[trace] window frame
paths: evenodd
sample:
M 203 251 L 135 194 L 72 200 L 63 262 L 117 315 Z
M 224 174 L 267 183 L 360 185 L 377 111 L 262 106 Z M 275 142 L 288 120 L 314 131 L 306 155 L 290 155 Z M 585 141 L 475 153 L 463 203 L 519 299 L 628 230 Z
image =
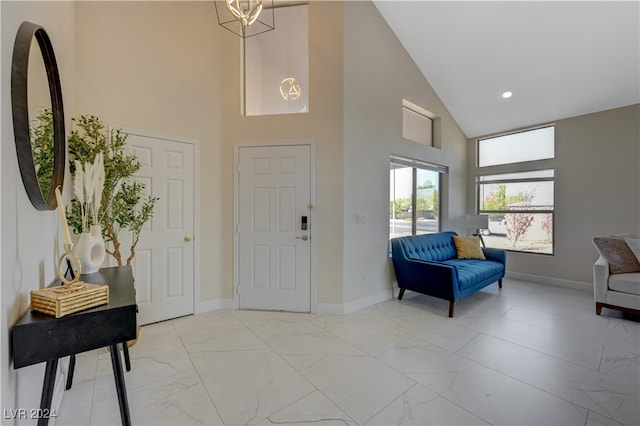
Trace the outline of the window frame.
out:
M 305 19 L 296 22 L 304 22 L 305 31 L 300 33 L 297 38 L 305 40 L 303 54 L 289 56 L 291 48 L 285 51 L 286 57 L 279 57 L 278 54 L 283 52 L 268 52 L 267 58 L 278 57 L 267 64 L 261 64 L 255 65 L 250 58 L 250 48 L 247 44 L 256 43 L 260 40 L 270 46 L 282 45 L 292 38 L 286 38 L 287 34 L 281 34 L 275 31 L 266 32 L 260 39 L 252 37 L 241 39 L 241 63 L 240 94 L 241 98 L 240 107 L 242 117 L 255 117 L 296 114 L 308 114 L 311 110 L 310 79 L 310 60 L 311 56 L 310 33 L 310 18 L 309 3 L 301 2 L 293 2 L 284 4 L 274 5 L 273 9 L 281 9 L 280 13 L 289 9 L 304 9 Z M 275 79 L 271 98 L 262 90 L 250 90 L 248 80 L 254 81 L 247 76 L 254 70 L 262 78 L 266 68 L 272 71 L 273 64 L 290 64 L 300 59 L 304 56 L 304 60 L 297 65 L 303 69 L 303 75 L 295 75 L 291 73 L 291 68 L 297 68 L 290 65 L 287 70 Z M 302 100 L 304 106 L 303 110 L 296 110 L 286 104 L 288 99 L 292 99 L 294 103 Z M 299 97 L 285 98 L 282 89 L 294 91 Z M 260 102 L 249 98 L 257 92 L 259 92 Z M 258 106 L 264 102 L 271 103 L 270 107 Z M 278 81 L 278 91 L 274 90 Z M 281 16 L 280 19 L 287 21 L 285 17 Z M 284 41 L 276 38 L 285 37 Z M 283 105 L 281 97 L 286 100 Z M 260 79 L 258 86 L 262 88 Z M 263 97 L 267 101 L 262 101 Z M 268 43 L 265 38 L 269 39 Z
M 557 177 L 555 163 L 555 122 L 544 125 L 475 139 L 476 156 L 474 184 L 475 188 L 475 208 L 476 214 L 486 214 L 490 215 L 501 214 L 551 214 L 551 253 L 519 249 L 513 248 L 505 248 L 506 251 L 521 253 L 550 256 L 554 256 L 556 240 L 555 236 L 556 214 L 556 183 Z M 496 137 L 536 130 L 550 127 L 554 127 L 553 147 L 554 157 L 527 161 L 521 161 L 496 165 L 484 166 L 479 166 L 480 152 L 480 141 Z M 481 186 L 488 184 L 534 183 L 537 182 L 552 182 L 553 188 L 553 208 L 529 209 L 515 209 L 495 210 L 483 209 L 483 200 L 481 196 Z M 517 177 L 498 178 L 502 175 L 548 171 L 552 172 L 551 176 L 531 177 L 515 178 Z M 495 179 L 483 180 L 488 177 L 496 177 Z M 488 243 L 486 247 L 492 247 Z
M 417 181 L 418 169 L 434 172 L 438 173 L 438 202 L 437 229 L 434 233 L 440 232 L 442 223 L 442 214 L 443 174 L 448 173 L 448 167 L 419 160 L 396 156 L 392 155 L 389 162 L 391 171 L 391 166 L 399 166 L 412 168 L 412 177 L 411 230 L 411 235 L 417 235 L 417 208 L 418 198 L 417 194 L 418 188 Z M 391 232 L 391 227 L 389 227 L 389 240 L 393 239 Z
M 548 124 L 544 125 L 528 128 L 511 132 L 503 133 L 477 138 L 476 143 L 477 148 L 476 153 L 476 166 L 481 169 L 492 167 L 502 167 L 512 165 L 518 165 L 522 164 L 553 160 L 555 157 L 555 124 Z M 538 131 L 549 128 L 553 128 L 553 150 L 554 152 L 552 157 L 546 157 L 524 160 L 519 160 L 511 162 L 484 165 L 480 165 L 481 158 L 480 157 L 480 148 L 482 142 L 508 136 L 520 135 L 525 133 Z
M 402 138 L 406 140 L 418 143 L 431 148 L 441 148 L 440 135 L 440 122 L 439 117 L 430 111 L 403 98 L 402 103 Z M 427 141 L 411 138 L 409 136 L 405 131 L 409 123 L 405 119 L 405 112 L 411 115 L 416 119 L 422 119 L 428 121 L 429 132 Z

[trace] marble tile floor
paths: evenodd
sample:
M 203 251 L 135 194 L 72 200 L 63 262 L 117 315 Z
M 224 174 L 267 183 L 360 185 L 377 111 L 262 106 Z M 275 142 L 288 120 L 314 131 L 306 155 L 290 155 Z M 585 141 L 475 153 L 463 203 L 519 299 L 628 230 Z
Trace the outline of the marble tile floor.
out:
M 606 309 L 597 317 L 591 293 L 506 279 L 502 291 L 495 284 L 456 304 L 456 318 L 447 318 L 448 302 L 408 292 L 403 301 L 393 299 L 345 316 L 234 310 L 219 311 L 143 326 L 138 343 L 131 348 L 132 370 L 125 375 L 132 420 L 134 425 L 270 425 L 274 424 L 305 425 L 640 425 L 640 320 Z M 104 425 L 121 423 L 108 352 L 98 349 L 78 356 L 73 388 L 65 392 L 55 425 Z

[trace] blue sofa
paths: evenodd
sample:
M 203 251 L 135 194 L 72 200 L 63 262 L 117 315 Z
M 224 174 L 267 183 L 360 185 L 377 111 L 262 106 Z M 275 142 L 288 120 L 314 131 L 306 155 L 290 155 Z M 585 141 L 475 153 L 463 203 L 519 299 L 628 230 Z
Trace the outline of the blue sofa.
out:
M 458 234 L 454 232 L 440 232 L 440 233 L 411 236 L 395 238 L 391 240 L 392 258 L 398 285 L 400 289 L 398 299 L 402 300 L 405 290 L 409 290 L 447 300 L 449 301 L 449 317 L 453 317 L 455 302 L 497 281 L 502 289 L 502 282 L 506 269 L 506 250 L 490 248 L 482 248 L 487 260 L 471 259 L 458 259 L 453 237 Z

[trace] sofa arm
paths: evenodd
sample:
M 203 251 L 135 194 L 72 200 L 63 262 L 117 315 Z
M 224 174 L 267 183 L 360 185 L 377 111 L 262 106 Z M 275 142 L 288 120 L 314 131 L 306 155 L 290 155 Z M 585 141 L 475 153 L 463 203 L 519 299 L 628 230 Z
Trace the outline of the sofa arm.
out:
M 494 248 L 486 248 L 486 247 L 482 249 L 486 259 L 498 262 L 506 266 L 506 250 Z
M 454 267 L 443 263 L 404 258 L 400 261 L 394 260 L 394 267 L 398 284 L 399 287 L 450 300 L 459 300 L 458 275 L 458 270 Z
M 601 255 L 593 266 L 594 300 L 597 302 L 606 303 L 606 295 L 608 288 L 608 281 L 610 273 L 609 269 L 609 265 L 605 259 Z

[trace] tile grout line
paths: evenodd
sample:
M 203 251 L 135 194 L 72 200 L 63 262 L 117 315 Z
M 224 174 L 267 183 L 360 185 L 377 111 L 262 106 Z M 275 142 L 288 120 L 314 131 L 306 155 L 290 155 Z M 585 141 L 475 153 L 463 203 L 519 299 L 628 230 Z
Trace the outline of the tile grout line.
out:
M 192 367 L 196 374 L 203 388 L 207 394 L 207 396 L 218 416 L 218 417 L 224 426 L 224 420 L 209 391 L 202 378 L 199 371 L 195 366 L 193 360 L 191 356 L 191 352 L 188 351 L 180 334 L 178 330 L 175 325 L 175 319 L 171 320 L 171 324 L 176 333 L 177 336 L 185 352 L 188 357 Z

